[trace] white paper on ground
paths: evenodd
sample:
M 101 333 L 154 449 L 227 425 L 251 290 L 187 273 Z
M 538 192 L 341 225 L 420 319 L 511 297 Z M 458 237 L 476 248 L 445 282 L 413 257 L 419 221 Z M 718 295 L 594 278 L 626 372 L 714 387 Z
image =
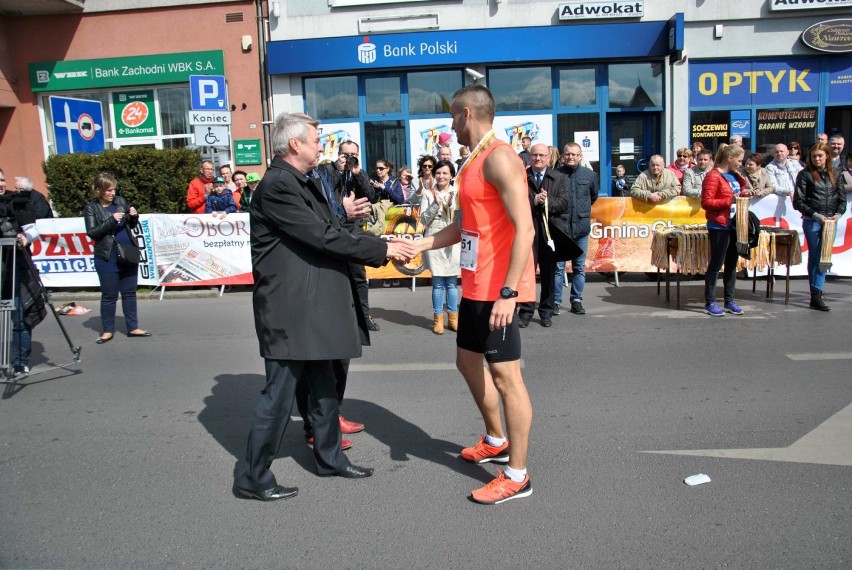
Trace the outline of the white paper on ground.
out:
M 701 484 L 707 483 L 711 481 L 710 477 L 705 474 L 702 473 L 689 476 L 684 479 L 684 483 L 690 486 L 695 486 Z

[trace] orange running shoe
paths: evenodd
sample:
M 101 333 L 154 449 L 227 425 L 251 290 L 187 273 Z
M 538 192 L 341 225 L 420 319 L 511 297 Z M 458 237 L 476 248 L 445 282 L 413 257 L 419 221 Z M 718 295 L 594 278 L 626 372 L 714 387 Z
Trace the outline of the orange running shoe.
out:
M 598 248 L 589 269 L 595 271 L 617 271 L 617 266 L 615 256 L 615 242 L 614 238 L 601 238 L 598 242 Z
M 496 447 L 489 445 L 486 440 L 484 435 L 476 445 L 466 448 L 461 451 L 461 457 L 467 461 L 478 464 L 482 464 L 490 462 L 503 463 L 508 463 L 509 459 L 509 446 L 507 440 L 502 446 Z
M 526 497 L 532 494 L 533 491 L 529 475 L 525 476 L 524 481 L 517 483 L 506 477 L 502 470 L 496 478 L 481 488 L 473 491 L 470 496 L 471 500 L 478 503 L 492 505 L 502 503 L 512 499 Z

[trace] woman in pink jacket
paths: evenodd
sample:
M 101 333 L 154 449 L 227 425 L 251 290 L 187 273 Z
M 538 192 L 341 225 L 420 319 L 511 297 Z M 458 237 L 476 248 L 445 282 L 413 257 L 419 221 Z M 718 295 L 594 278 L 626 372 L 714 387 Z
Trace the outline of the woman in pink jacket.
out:
M 710 248 L 710 260 L 705 276 L 705 305 L 704 312 L 712 316 L 724 316 L 726 312 L 740 316 L 744 312 L 734 301 L 734 293 L 736 284 L 737 252 L 735 235 L 731 227 L 733 218 L 732 205 L 735 201 L 736 196 L 752 196 L 752 190 L 747 180 L 737 173 L 745 153 L 741 147 L 723 144 L 718 150 L 715 157 L 715 166 L 705 177 L 702 185 L 701 204 L 706 216 Z M 715 293 L 719 270 L 723 263 L 724 303 L 724 312 L 716 303 Z

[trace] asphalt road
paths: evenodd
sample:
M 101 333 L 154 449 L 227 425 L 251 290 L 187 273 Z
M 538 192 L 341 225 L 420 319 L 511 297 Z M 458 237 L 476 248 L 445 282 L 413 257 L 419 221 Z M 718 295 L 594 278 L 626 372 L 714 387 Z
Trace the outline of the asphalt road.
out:
M 354 361 L 343 414 L 368 425 L 348 454 L 353 463 L 377 468 L 373 478 L 355 481 L 315 477 L 310 451 L 302 442 L 300 420 L 294 420 L 273 468 L 281 484 L 299 486 L 298 498 L 267 504 L 232 497 L 233 464 L 244 449 L 249 418 L 264 377 L 253 328 L 250 294 L 140 301 L 141 325 L 156 333 L 151 339 L 118 338 L 98 347 L 98 300 L 79 300 L 95 311 L 82 317 L 61 317 L 75 343 L 83 346 L 83 362 L 65 369 L 47 369 L 72 359 L 53 317 L 34 331 L 33 376 L 5 390 L 0 406 L 0 567 L 26 568 L 814 568 L 852 568 L 852 279 L 832 280 L 826 285 L 830 314 L 807 310 L 806 280 L 794 280 L 791 306 L 769 301 L 741 281 L 738 298 L 747 315 L 714 319 L 701 314 L 702 282 L 686 282 L 681 312 L 640 278 L 627 279 L 619 289 L 595 277 L 587 288 L 585 317 L 562 313 L 547 330 L 534 321 L 523 333 L 524 372 L 535 414 L 529 461 L 534 494 L 492 508 L 468 502 L 467 495 L 492 477 L 496 468 L 472 466 L 457 458 L 461 447 L 474 443 L 484 428 L 454 361 L 454 334 L 432 335 L 429 289 L 373 288 L 370 299 L 382 328 L 361 360 Z M 689 488 L 682 479 L 705 472 L 712 482 Z

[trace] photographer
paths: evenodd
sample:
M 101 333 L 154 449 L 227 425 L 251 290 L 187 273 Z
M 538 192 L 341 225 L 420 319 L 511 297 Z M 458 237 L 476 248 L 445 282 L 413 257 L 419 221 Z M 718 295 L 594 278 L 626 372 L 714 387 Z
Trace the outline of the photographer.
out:
M 40 294 L 41 286 L 27 249 L 16 252 L 15 259 L 13 290 L 8 292 L 14 296 L 15 307 L 12 313 L 12 337 L 10 365 L 15 376 L 26 376 L 29 372 L 29 360 L 31 352 L 32 329 L 42 321 L 46 314 L 44 299 Z M 30 243 L 39 238 L 35 222 L 39 219 L 52 218 L 52 211 L 47 201 L 41 193 L 34 191 L 32 181 L 25 177 L 15 177 L 15 188 L 7 188 L 2 184 L 3 237 L 16 237 L 21 248 L 28 248 Z M 3 260 L 5 274 L 10 275 L 12 268 L 6 266 L 8 258 Z M 3 297 L 8 298 L 6 287 L 8 283 L 3 283 Z

